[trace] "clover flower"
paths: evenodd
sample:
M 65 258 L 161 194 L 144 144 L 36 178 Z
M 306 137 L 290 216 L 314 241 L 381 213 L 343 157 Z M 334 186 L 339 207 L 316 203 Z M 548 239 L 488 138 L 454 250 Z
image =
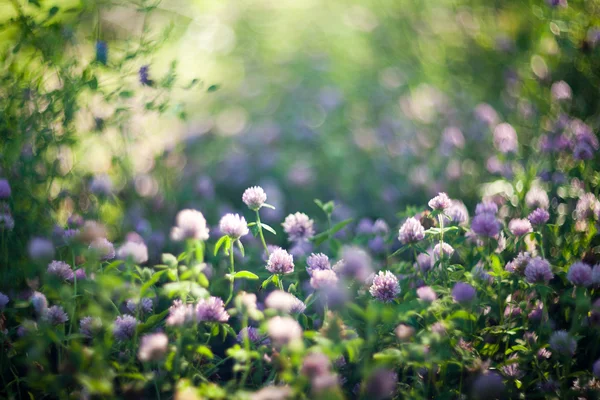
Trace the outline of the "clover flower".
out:
M 247 235 L 249 231 L 246 221 L 244 217 L 237 214 L 228 213 L 223 216 L 220 221 L 219 226 L 221 233 L 228 236 L 233 240 L 236 240 L 243 236 Z
M 512 234 L 516 236 L 522 236 L 533 231 L 531 223 L 528 219 L 512 219 L 509 223 L 509 229 Z
M 377 299 L 383 302 L 391 302 L 400 292 L 400 286 L 397 278 L 392 272 L 388 271 L 380 271 L 374 278 L 371 286 L 369 290 L 370 294 Z
M 548 221 L 550 216 L 548 212 L 545 209 L 541 208 L 537 208 L 528 215 L 528 219 L 532 225 L 539 226 L 543 225 Z
M 134 336 L 137 326 L 139 322 L 134 316 L 126 314 L 127 315 L 119 316 L 117 317 L 114 323 L 113 332 L 114 337 L 119 341 L 125 341 L 130 339 Z
M 142 241 L 142 243 L 130 240 L 124 243 L 117 251 L 117 257 L 122 260 L 129 260 L 136 264 L 142 264 L 148 261 L 148 249 L 146 245 Z
M 550 267 L 549 262 L 539 257 L 535 257 L 530 259 L 524 272 L 527 281 L 531 283 L 543 283 L 547 284 L 554 276 Z
M 404 223 L 399 230 L 399 234 L 398 238 L 401 243 L 406 244 L 416 243 L 417 242 L 424 239 L 425 234 L 425 230 L 420 221 L 413 217 L 409 217 Z
M 43 315 L 43 319 L 48 322 L 52 325 L 56 326 L 64 323 L 69 320 L 67 313 L 64 311 L 63 307 L 55 305 L 47 309 Z
M 574 262 L 570 267 L 567 274 L 567 278 L 573 285 L 578 286 L 582 286 L 587 287 L 592 285 L 593 279 L 592 268 L 588 265 L 582 262 Z
M 227 322 L 230 316 L 225 310 L 224 306 L 224 302 L 219 297 L 212 296 L 207 299 L 200 299 L 196 305 L 195 312 L 196 320 L 199 322 Z
M 265 203 L 267 199 L 267 196 L 265 192 L 262 187 L 258 186 L 254 186 L 249 188 L 245 190 L 242 196 L 242 200 L 251 210 L 255 211 L 261 208 Z
M 55 260 L 51 262 L 48 266 L 47 271 L 48 274 L 56 277 L 59 279 L 67 281 L 72 281 L 74 277 L 74 273 L 70 265 L 64 262 Z
M 455 301 L 460 304 L 467 304 L 474 300 L 476 295 L 476 291 L 474 287 L 467 283 L 463 282 L 459 282 L 454 285 L 452 292 L 452 296 Z
M 577 343 L 574 338 L 572 338 L 568 332 L 564 330 L 560 330 L 555 332 L 550 336 L 549 343 L 551 349 L 557 353 L 564 356 L 568 357 L 572 357 L 575 353 L 577 347 Z
M 140 361 L 158 361 L 162 359 L 165 355 L 167 351 L 168 342 L 168 338 L 166 334 L 162 333 L 155 333 L 142 336 L 138 352 L 138 357 Z
M 209 237 L 209 229 L 207 226 L 206 220 L 201 212 L 193 209 L 186 209 L 179 211 L 176 217 L 176 226 L 171 229 L 171 239 L 175 241 L 182 241 L 188 239 L 207 241 Z
M 472 221 L 471 226 L 472 231 L 476 234 L 480 236 L 488 237 L 492 238 L 497 236 L 500 231 L 500 224 L 493 213 L 480 213 L 475 216 Z
M 452 205 L 452 200 L 448 197 L 446 193 L 442 192 L 441 191 L 438 195 L 431 199 L 428 203 L 429 207 L 433 209 L 434 210 L 438 210 L 443 211 L 451 207 Z
M 331 268 L 330 262 L 328 256 L 322 253 L 316 253 L 318 254 L 313 253 L 308 257 L 306 261 L 307 265 L 306 269 L 309 275 L 312 275 L 315 271 L 320 270 L 330 270 Z
M 304 213 L 296 212 L 295 214 L 291 214 L 286 217 L 284 222 L 282 225 L 290 241 L 304 241 L 309 239 L 314 236 L 314 229 L 313 227 L 314 221 L 305 214 Z
M 494 145 L 499 152 L 504 153 L 516 153 L 518 147 L 518 143 L 517 134 L 514 128 L 510 124 L 506 123 L 501 123 L 495 127 L 493 134 L 493 139 Z
M 280 346 L 287 345 L 302 338 L 303 331 L 297 321 L 289 317 L 274 316 L 267 323 L 267 331 L 270 338 L 276 346 Z

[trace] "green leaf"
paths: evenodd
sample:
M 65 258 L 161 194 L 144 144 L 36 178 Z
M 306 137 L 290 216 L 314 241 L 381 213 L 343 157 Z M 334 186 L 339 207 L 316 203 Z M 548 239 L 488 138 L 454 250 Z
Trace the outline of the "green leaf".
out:
M 245 271 L 239 271 L 234 274 L 234 277 L 237 278 L 241 278 L 255 280 L 260 278 L 255 274 L 249 271 L 243 270 Z
M 242 255 L 242 257 L 245 257 L 245 252 L 244 247 L 241 241 L 242 240 L 237 240 L 236 243 Z
M 351 218 L 348 219 L 344 220 L 334 225 L 331 229 L 331 230 L 330 234 L 333 235 L 338 232 L 342 229 L 354 220 Z
M 452 314 L 446 319 L 450 320 L 457 319 L 462 319 L 476 321 L 476 319 L 477 319 L 475 315 L 465 310 L 458 310 Z
M 143 297 L 147 290 L 153 285 L 159 281 L 160 277 L 165 274 L 168 270 L 163 270 L 153 274 L 151 278 L 141 287 L 140 292 L 140 297 Z
M 200 273 L 198 275 L 198 282 L 202 287 L 207 288 L 208 288 L 209 284 L 209 281 L 205 275 L 206 274 Z
M 219 89 L 219 85 L 215 84 L 208 86 L 207 92 L 214 92 Z
M 272 205 L 265 203 L 261 206 L 264 207 L 272 209 L 276 209 L 276 207 Z
M 218 254 L 219 250 L 225 242 L 228 242 L 229 238 L 227 235 L 224 235 L 218 240 L 216 244 L 215 243 L 214 256 L 215 256 Z M 229 243 L 227 243 L 226 248 L 228 248 L 229 247 Z
M 214 358 L 214 355 L 210 348 L 206 346 L 202 345 L 201 345 L 196 348 L 196 353 L 200 354 L 207 357 L 207 358 L 212 359 Z
M 146 332 L 152 329 L 157 325 L 166 317 L 169 312 L 168 308 L 167 310 L 163 311 L 162 313 L 153 315 L 150 317 L 148 319 L 145 323 L 138 324 L 137 328 L 136 329 L 138 334 Z
M 269 283 L 273 281 L 274 275 L 272 275 L 266 279 L 262 282 L 261 287 L 263 289 L 267 287 Z
M 266 224 L 262 223 L 261 222 L 261 227 L 273 234 L 276 235 L 276 231 L 270 226 Z

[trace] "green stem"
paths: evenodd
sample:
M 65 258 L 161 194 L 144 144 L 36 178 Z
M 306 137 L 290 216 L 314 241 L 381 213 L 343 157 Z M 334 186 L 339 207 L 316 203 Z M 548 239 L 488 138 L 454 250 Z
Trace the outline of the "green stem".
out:
M 230 275 L 229 295 L 225 304 L 226 305 L 230 302 L 233 296 L 234 286 L 234 279 L 233 275 L 235 274 L 234 257 L 234 240 L 232 240 L 231 239 L 229 248 L 230 264 Z
M 264 238 L 261 221 L 260 219 L 259 212 L 260 211 L 256 210 L 256 223 L 257 225 L 260 238 L 266 253 L 267 258 L 270 255 L 268 249 L 266 242 Z

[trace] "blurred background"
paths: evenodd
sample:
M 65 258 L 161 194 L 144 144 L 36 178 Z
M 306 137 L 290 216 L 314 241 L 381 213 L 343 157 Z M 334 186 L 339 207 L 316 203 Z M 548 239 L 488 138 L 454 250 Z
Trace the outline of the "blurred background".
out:
M 203 211 L 211 225 L 227 210 L 245 211 L 240 196 L 247 186 L 262 185 L 276 210 L 265 212 L 265 220 L 277 227 L 288 212 L 300 211 L 319 216 L 314 198 L 336 201 L 335 219 L 385 218 L 392 226 L 398 222 L 397 214 L 413 204 L 422 207 L 431 196 L 442 190 L 472 206 L 483 196 L 505 188 L 493 182 L 502 177 L 516 177 L 526 189 L 535 180 L 559 179 L 553 157 L 531 157 L 544 147 L 544 136 L 555 133 L 563 116 L 584 121 L 594 129 L 598 125 L 599 1 L 515 1 L 438 0 L 434 2 L 378 0 L 212 1 L 6 1 L 0 3 L 0 47 L 3 69 L 1 95 L 2 173 L 13 185 L 12 212 L 24 237 L 42 234 L 56 222 L 65 226 L 70 215 L 79 214 L 105 222 L 114 241 L 133 230 L 160 249 L 167 245 L 166 233 L 177 210 L 189 206 Z M 517 151 L 502 151 L 501 134 L 514 128 L 519 143 Z

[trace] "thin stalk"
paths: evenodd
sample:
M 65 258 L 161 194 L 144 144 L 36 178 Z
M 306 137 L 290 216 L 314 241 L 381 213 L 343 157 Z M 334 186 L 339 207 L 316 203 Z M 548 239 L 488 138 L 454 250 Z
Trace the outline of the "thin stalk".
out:
M 231 274 L 230 280 L 229 291 L 229 295 L 225 304 L 226 305 L 230 302 L 233 296 L 234 284 L 234 280 L 233 275 L 235 274 L 234 259 L 234 250 L 233 252 L 234 244 L 234 240 L 232 240 L 231 239 L 229 248 L 230 264 L 230 276 Z
M 260 238 L 266 253 L 266 256 L 269 257 L 269 253 L 268 249 L 264 236 L 261 223 L 259 212 L 260 211 L 256 210 L 256 223 L 257 225 Z

